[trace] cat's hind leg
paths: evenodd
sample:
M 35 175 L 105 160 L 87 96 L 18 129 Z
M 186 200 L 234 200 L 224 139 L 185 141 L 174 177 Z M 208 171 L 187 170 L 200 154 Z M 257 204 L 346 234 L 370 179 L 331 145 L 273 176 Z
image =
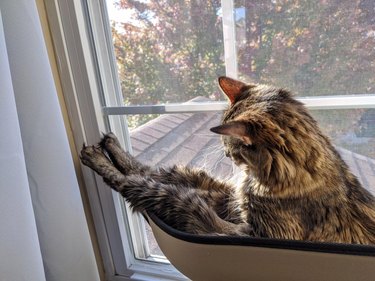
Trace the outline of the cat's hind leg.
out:
M 213 178 L 201 169 L 191 168 L 183 166 L 174 166 L 170 167 L 153 169 L 148 166 L 143 164 L 137 160 L 131 155 L 123 150 L 116 136 L 112 133 L 107 133 L 101 140 L 100 145 L 106 152 L 119 171 L 126 175 L 133 173 L 137 173 L 146 176 L 150 176 L 155 181 L 167 184 L 167 183 L 178 185 L 182 184 L 187 188 L 193 188 L 205 190 L 215 190 L 223 192 L 232 188 L 228 184 Z
M 97 146 L 83 146 L 80 157 L 82 163 L 97 172 L 101 176 L 102 176 L 104 181 L 115 190 L 120 191 L 123 183 L 126 177 L 119 171 L 117 169 L 113 164 L 106 156 L 103 152 L 101 148 Z
M 144 165 L 137 160 L 131 155 L 127 152 L 124 151 L 119 142 L 117 138 L 114 134 L 110 132 L 110 133 L 104 135 L 100 143 L 100 145 L 106 152 L 117 169 L 121 172 L 126 175 L 132 173 L 137 173 L 142 174 L 150 170 L 150 167 Z
M 163 183 L 156 180 L 151 176 L 134 173 L 126 175 L 122 174 L 105 155 L 101 147 L 95 146 L 88 146 L 82 148 L 81 155 L 81 160 L 83 164 L 93 169 L 103 178 L 106 183 L 121 194 L 130 204 L 134 210 L 141 212 L 147 211 L 155 214 L 169 225 L 177 229 L 191 233 L 204 234 L 239 235 L 245 235 L 244 226 L 232 223 L 220 218 L 214 208 L 207 203 L 207 195 L 201 194 L 201 190 L 193 188 L 185 188 L 172 184 Z
M 179 189 L 179 192 L 190 192 L 183 189 L 196 189 L 196 193 L 212 208 L 213 208 L 220 217 L 230 222 L 241 223 L 243 220 L 241 210 L 232 203 L 235 202 L 234 193 L 234 188 L 227 183 L 213 178 L 201 169 L 192 168 L 181 166 L 176 166 L 161 168 L 152 168 L 141 163 L 128 153 L 123 150 L 116 136 L 112 133 L 105 134 L 99 144 L 102 148 L 111 159 L 117 169 L 126 175 L 138 175 L 163 185 L 172 185 Z

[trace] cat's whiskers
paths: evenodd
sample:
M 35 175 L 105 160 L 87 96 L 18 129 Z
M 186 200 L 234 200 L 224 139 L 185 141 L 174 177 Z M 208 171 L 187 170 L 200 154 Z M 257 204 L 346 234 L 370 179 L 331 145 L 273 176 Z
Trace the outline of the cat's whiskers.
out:
M 202 157 L 199 162 L 199 166 L 204 169 L 208 172 L 212 174 L 216 174 L 215 173 L 219 168 L 219 164 L 225 159 L 225 155 L 221 143 L 215 143 L 203 148 L 200 152 L 202 156 Z

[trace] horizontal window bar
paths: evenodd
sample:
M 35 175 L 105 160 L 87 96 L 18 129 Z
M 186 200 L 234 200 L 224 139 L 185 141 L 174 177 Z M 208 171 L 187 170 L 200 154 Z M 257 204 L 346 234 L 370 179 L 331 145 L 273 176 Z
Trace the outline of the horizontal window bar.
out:
M 191 113 L 213 111 L 220 111 L 225 110 L 228 106 L 228 102 L 193 102 L 191 103 L 171 104 L 149 105 L 124 106 L 118 107 L 104 107 L 103 111 L 105 115 L 122 115 L 145 114 L 154 114 Z
M 298 98 L 297 99 L 305 104 L 308 108 L 313 110 L 326 109 L 344 109 L 367 108 L 375 108 L 375 93 L 370 95 L 353 95 L 331 96 L 304 97 Z
M 172 104 L 150 105 L 139 105 L 111 107 L 104 107 L 103 110 L 104 115 L 124 115 L 147 114 L 162 114 L 185 113 L 192 113 L 212 111 L 220 111 L 225 110 L 228 106 L 228 102 L 186 102 L 188 103 Z M 297 99 L 305 104 L 310 110 L 328 109 L 343 109 L 366 108 L 375 108 L 375 95 L 350 95 L 346 96 L 333 96 L 301 97 Z

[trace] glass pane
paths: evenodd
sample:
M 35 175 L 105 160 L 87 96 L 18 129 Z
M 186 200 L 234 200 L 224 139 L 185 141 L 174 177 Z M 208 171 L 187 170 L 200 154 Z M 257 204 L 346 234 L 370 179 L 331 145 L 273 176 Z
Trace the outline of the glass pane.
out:
M 219 136 L 209 131 L 210 128 L 220 124 L 221 117 L 221 113 L 182 113 L 180 114 L 174 114 L 162 115 L 143 125 L 135 129 L 130 131 L 133 154 L 139 160 L 152 166 L 166 166 L 178 164 L 200 167 L 205 169 L 217 176 L 225 178 L 232 172 L 231 168 L 231 162 L 224 155 Z
M 216 80 L 218 76 L 225 74 L 222 32 L 222 22 L 220 12 L 221 0 L 211 1 L 145 1 L 107 0 L 107 4 L 112 32 L 114 48 L 123 97 L 126 104 L 139 105 L 178 102 L 185 102 L 197 96 L 203 96 L 214 100 L 221 96 L 216 85 Z
M 290 89 L 301 96 L 311 96 L 374 93 L 375 77 L 373 73 L 375 66 L 375 2 L 367 0 L 355 1 L 296 1 L 256 1 L 234 0 L 234 13 L 236 36 L 236 42 L 231 42 L 236 46 L 239 78 L 244 80 L 272 84 Z M 222 99 L 215 82 L 218 76 L 225 74 L 221 1 L 145 1 L 107 0 L 108 8 L 112 29 L 113 41 L 123 96 L 126 104 L 152 104 L 187 101 L 196 96 L 204 96 L 215 100 Z
M 288 1 L 284 0 L 258 1 L 235 0 L 236 11 L 240 14 L 236 18 L 236 44 L 238 55 L 238 69 L 240 78 L 251 81 L 266 83 L 288 88 L 302 96 L 341 95 L 375 93 L 375 78 L 374 74 L 375 64 L 375 1 L 371 0 L 351 1 L 353 0 L 331 1 L 322 0 L 318 1 L 302 0 Z
M 314 1 L 302 0 L 288 1 L 284 0 L 256 1 L 234 0 L 234 20 L 236 41 L 231 43 L 236 46 L 238 71 L 240 79 L 285 87 L 302 96 L 373 94 L 375 90 L 375 78 L 373 74 L 375 67 L 375 2 L 367 0 L 353 1 Z M 198 97 L 198 101 L 222 100 L 216 81 L 217 77 L 225 74 L 221 1 L 146 1 L 106 0 L 112 29 L 113 41 L 121 88 L 125 104 L 131 105 L 185 102 Z M 134 155 L 141 161 L 153 166 L 179 164 L 203 167 L 218 176 L 229 177 L 233 170 L 232 164 L 225 158 L 218 137 L 207 130 L 220 123 L 220 113 L 200 113 L 198 114 L 142 115 L 127 116 Z M 366 188 L 375 187 L 375 109 L 351 109 L 347 110 L 321 110 L 312 112 L 324 131 L 331 137 L 344 159 Z M 147 239 L 151 255 L 158 256 L 162 254 L 148 228 Z
M 352 171 L 359 179 L 363 186 L 369 190 L 375 195 L 375 108 L 369 109 L 332 110 L 323 110 L 311 111 L 312 114 L 319 123 L 324 133 L 331 137 L 334 144 L 344 160 L 348 164 Z

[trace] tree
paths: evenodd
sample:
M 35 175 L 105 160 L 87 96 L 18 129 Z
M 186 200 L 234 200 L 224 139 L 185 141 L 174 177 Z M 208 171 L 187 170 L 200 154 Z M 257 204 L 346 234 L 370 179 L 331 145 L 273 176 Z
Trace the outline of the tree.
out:
M 243 8 L 246 14 L 244 22 L 237 25 L 237 32 L 240 36 L 237 40 L 239 74 L 242 79 L 285 87 L 302 96 L 313 96 L 375 93 L 375 19 L 375 2 L 370 0 L 355 1 L 349 0 L 325 0 L 315 1 L 305 0 L 249 1 L 235 1 L 237 9 Z M 312 112 L 323 128 L 334 139 L 337 144 L 370 156 L 375 157 L 374 143 L 375 139 L 359 142 L 354 145 L 345 135 L 352 134 L 365 123 L 363 116 L 368 116 L 368 110 L 360 109 L 350 110 L 329 110 Z
M 374 1 L 331 0 L 311 1 L 307 0 L 249 1 L 236 1 L 237 5 L 245 8 L 246 12 L 245 39 L 246 43 L 239 47 L 239 68 L 241 77 L 282 86 L 289 88 L 303 96 L 327 95 L 338 94 L 373 93 L 375 89 L 374 65 L 375 53 Z
M 224 74 L 222 29 L 221 18 L 217 15 L 220 7 L 220 1 L 202 1 L 198 0 L 186 1 L 134 1 L 122 0 L 117 2 L 117 8 L 132 10 L 134 15 L 133 23 L 112 23 L 112 30 L 115 49 L 119 70 L 123 95 L 126 103 L 133 104 L 154 104 L 172 102 L 184 102 L 196 96 L 211 96 L 217 89 L 214 80 L 220 75 Z
M 356 94 L 375 93 L 375 2 L 371 0 L 251 0 L 234 0 L 236 12 L 241 11 L 240 15 L 235 17 L 239 75 L 244 80 L 265 83 L 287 88 L 302 96 L 314 96 L 344 94 Z M 133 17 L 122 22 L 112 22 L 112 31 L 123 95 L 126 104 L 153 104 L 173 102 L 185 102 L 196 96 L 204 96 L 216 99 L 221 97 L 217 89 L 216 78 L 225 73 L 221 11 L 221 1 L 183 0 L 118 0 L 116 4 L 118 9 L 132 11 Z M 351 110 L 351 120 L 343 121 L 348 115 L 348 111 L 333 111 L 319 112 L 319 118 L 329 134 L 336 136 L 354 129 L 366 110 Z M 136 116 L 130 118 L 131 126 L 136 126 L 150 120 L 151 116 Z

